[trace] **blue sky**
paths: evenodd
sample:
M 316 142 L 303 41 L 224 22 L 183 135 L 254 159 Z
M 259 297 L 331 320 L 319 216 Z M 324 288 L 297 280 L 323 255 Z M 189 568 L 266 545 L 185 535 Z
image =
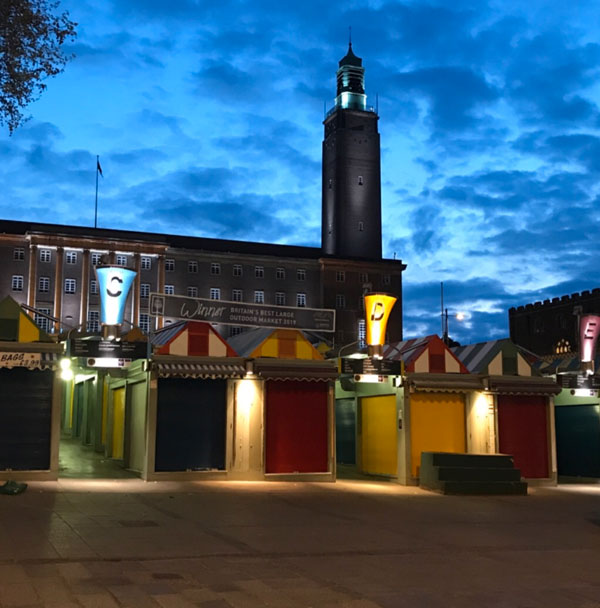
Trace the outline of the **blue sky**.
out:
M 508 336 L 508 307 L 599 286 L 594 262 L 599 258 L 598 179 L 600 175 L 600 44 L 596 1 L 577 0 L 398 2 L 362 0 L 290 3 L 273 0 L 62 0 L 61 5 L 79 25 L 77 41 L 67 50 L 77 56 L 28 110 L 31 120 L 14 134 L 0 133 L 0 218 L 93 226 L 96 158 L 98 153 L 105 175 L 100 184 L 98 225 L 102 227 L 315 246 L 320 246 L 322 107 L 334 104 L 336 63 L 345 53 L 351 24 L 354 50 L 364 61 L 369 105 L 378 97 L 382 153 L 383 256 L 401 258 L 407 265 L 404 290 L 405 336 L 411 337 L 440 331 L 440 281 L 444 282 L 447 307 L 467 312 L 466 322 L 450 321 L 450 334 L 463 343 Z

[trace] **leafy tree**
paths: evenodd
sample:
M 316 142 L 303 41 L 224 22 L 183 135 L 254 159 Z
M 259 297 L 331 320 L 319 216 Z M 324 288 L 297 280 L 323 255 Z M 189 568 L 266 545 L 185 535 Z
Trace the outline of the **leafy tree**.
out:
M 68 12 L 56 14 L 55 10 L 60 2 L 52 0 L 0 0 L 0 125 L 6 125 L 11 133 L 29 118 L 23 115 L 23 109 L 30 103 L 37 100 L 47 85 L 43 81 L 62 72 L 67 62 L 73 56 L 66 56 L 62 51 L 61 46 L 66 40 L 76 38 L 75 23 L 70 20 Z

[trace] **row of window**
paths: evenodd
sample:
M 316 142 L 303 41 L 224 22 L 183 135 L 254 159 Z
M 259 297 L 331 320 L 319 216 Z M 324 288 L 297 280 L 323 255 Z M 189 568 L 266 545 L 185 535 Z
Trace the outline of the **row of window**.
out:
M 77 264 L 78 252 L 69 250 L 64 253 L 66 264 Z M 40 262 L 51 262 L 51 249 L 40 249 Z M 152 257 L 142 256 L 141 261 L 141 270 L 150 270 L 152 265 Z M 25 260 L 25 249 L 20 247 L 13 250 L 13 260 Z M 221 262 L 212 262 L 210 268 L 210 274 L 216 276 L 221 274 Z M 175 271 L 175 260 L 170 258 L 165 260 L 165 272 L 171 272 Z M 238 277 L 243 276 L 243 266 L 235 263 L 232 267 L 232 275 Z M 117 254 L 115 260 L 117 266 L 127 266 L 127 255 Z M 276 279 L 286 279 L 286 268 L 277 266 L 275 273 Z M 254 278 L 264 278 L 265 268 L 258 265 L 254 267 Z M 198 262 L 191 259 L 188 263 L 188 272 L 197 273 L 199 269 Z M 102 254 L 95 252 L 91 254 L 91 261 L 94 266 L 100 265 Z M 296 278 L 301 281 L 306 280 L 306 269 L 298 268 L 296 272 Z M 346 271 L 336 271 L 336 282 L 346 282 Z M 368 283 L 370 276 L 366 273 L 360 273 L 359 279 L 362 284 Z M 391 280 L 389 275 L 383 275 L 383 285 L 389 285 Z
M 77 290 L 77 280 L 72 278 L 66 278 L 64 281 L 64 293 L 69 294 L 75 294 Z M 13 275 L 12 280 L 11 287 L 13 291 L 23 291 L 24 281 L 23 275 Z M 39 292 L 45 293 L 49 292 L 50 286 L 50 279 L 47 277 L 39 277 Z M 150 284 L 144 283 L 140 285 L 140 298 L 148 298 L 150 293 Z M 265 303 L 264 290 L 254 290 L 254 303 Z M 283 292 L 276 292 L 275 305 L 286 305 L 286 294 Z M 243 291 L 240 289 L 232 289 L 232 301 L 243 301 Z M 221 299 L 221 288 L 210 288 L 210 299 L 217 300 Z M 296 299 L 296 306 L 306 306 L 306 293 L 298 293 Z M 187 297 L 198 297 L 198 287 L 187 287 Z M 174 295 L 175 291 L 174 285 L 164 285 L 164 293 L 167 295 Z M 90 283 L 90 294 L 98 294 L 98 288 L 97 281 L 93 280 Z
M 77 285 L 77 279 L 65 278 L 64 289 L 65 293 L 72 294 L 76 293 Z M 13 275 L 12 280 L 12 291 L 23 291 L 24 279 L 23 275 Z M 40 277 L 38 283 L 38 289 L 40 293 L 48 293 L 50 289 L 50 277 Z M 286 292 L 275 292 L 275 305 L 284 306 L 287 304 Z M 243 290 L 239 289 L 232 289 L 231 294 L 231 301 L 238 302 L 243 302 Z M 147 282 L 140 285 L 140 298 L 148 298 L 150 293 L 151 287 Z M 336 294 L 336 308 L 341 309 L 346 308 L 346 298 L 344 294 Z M 254 290 L 254 303 L 264 303 L 264 290 Z M 210 288 L 210 299 L 221 300 L 221 288 Z M 187 286 L 187 297 L 198 298 L 198 288 L 194 286 Z M 297 293 L 297 306 L 306 306 L 306 295 L 303 293 Z M 98 295 L 98 285 L 96 280 L 90 280 L 90 294 L 94 295 Z M 164 286 L 164 293 L 167 295 L 175 295 L 175 286 L 170 284 Z M 298 304 L 299 300 L 305 304 Z

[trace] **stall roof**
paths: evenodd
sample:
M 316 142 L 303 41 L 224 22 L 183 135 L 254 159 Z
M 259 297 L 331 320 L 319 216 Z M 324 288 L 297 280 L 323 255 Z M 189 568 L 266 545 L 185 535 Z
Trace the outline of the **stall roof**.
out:
M 0 303 L 0 340 L 25 343 L 30 342 L 54 342 L 51 336 L 38 327 L 33 320 L 20 306 L 11 296 L 6 296 Z
M 241 357 L 272 357 L 280 359 L 323 360 L 323 356 L 310 342 L 301 330 L 290 329 L 256 328 L 230 338 L 229 343 Z
M 164 378 L 173 377 L 215 379 L 221 378 L 244 377 L 246 373 L 245 361 L 240 358 L 228 358 L 225 360 L 215 357 L 186 357 L 162 356 L 158 355 L 153 358 L 152 364 L 153 368 L 157 370 L 159 377 Z
M 452 351 L 464 364 L 471 373 L 528 376 L 532 376 L 532 368 L 520 351 L 519 347 L 508 338 L 504 339 L 484 342 L 462 346 L 452 347 Z
M 406 372 L 456 373 L 464 374 L 469 373 L 466 367 L 437 335 L 433 334 L 425 337 L 388 344 L 383 347 L 383 358 L 404 361 Z
M 194 321 L 180 321 L 157 331 L 150 338 L 152 344 L 156 349 L 156 353 L 160 355 L 194 356 L 212 356 L 231 357 L 237 355 L 236 351 L 219 335 L 209 323 Z

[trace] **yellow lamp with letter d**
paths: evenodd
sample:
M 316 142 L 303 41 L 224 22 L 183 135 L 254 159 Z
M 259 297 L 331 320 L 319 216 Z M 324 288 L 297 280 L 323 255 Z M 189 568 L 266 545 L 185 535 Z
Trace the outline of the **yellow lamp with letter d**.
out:
M 385 341 L 387 322 L 392 309 L 397 300 L 397 298 L 388 294 L 382 293 L 369 293 L 364 296 L 365 303 L 366 339 L 369 355 L 378 358 L 382 358 L 383 349 L 383 345 Z

